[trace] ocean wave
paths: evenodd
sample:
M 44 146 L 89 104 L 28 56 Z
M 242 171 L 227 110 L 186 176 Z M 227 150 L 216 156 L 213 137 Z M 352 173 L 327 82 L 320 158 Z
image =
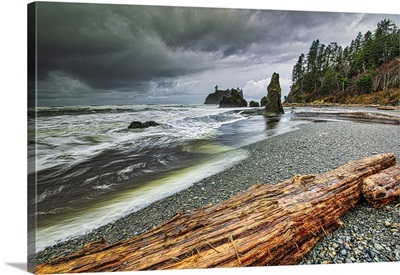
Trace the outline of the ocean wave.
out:
M 39 203 L 50 197 L 54 196 L 61 193 L 62 191 L 65 187 L 66 186 L 62 185 L 54 188 L 49 188 L 47 189 L 36 197 L 36 202 Z
M 76 120 L 68 126 L 70 128 L 60 127 L 58 130 L 54 127 L 48 127 L 48 125 L 39 125 L 38 130 L 38 142 L 36 143 L 37 153 L 37 165 L 38 171 L 62 164 L 71 165 L 77 164 L 83 160 L 92 158 L 106 150 L 132 151 L 133 149 L 139 152 L 143 151 L 150 147 L 170 147 L 175 144 L 197 139 L 212 139 L 218 134 L 217 129 L 227 123 L 232 123 L 243 118 L 235 114 L 227 114 L 207 116 L 196 114 L 187 114 L 181 111 L 180 115 L 176 115 L 174 119 L 166 118 L 160 121 L 161 126 L 138 131 L 134 131 L 121 127 L 122 119 L 127 126 L 131 119 L 126 116 L 118 117 L 119 121 L 111 120 L 111 118 L 103 118 L 99 121 L 93 121 L 94 126 L 90 124 L 80 125 L 81 119 L 73 118 Z M 110 123 L 104 120 L 110 119 Z M 46 124 L 52 124 L 48 120 Z M 53 124 L 57 124 L 56 120 Z
M 202 179 L 227 169 L 236 163 L 248 157 L 247 151 L 243 150 L 234 150 L 220 154 L 216 154 L 194 165 L 173 171 L 167 174 L 153 179 L 146 184 L 135 188 L 121 190 L 117 195 L 115 194 L 107 200 L 102 200 L 87 208 L 71 212 L 65 219 L 59 219 L 58 222 L 47 226 L 38 227 L 36 238 L 36 249 L 38 253 L 47 247 L 72 238 L 76 236 L 83 235 L 98 227 L 106 224 L 128 214 L 139 210 L 158 200 L 162 199 L 172 194 L 189 187 Z M 111 187 L 105 183 L 96 187 L 100 189 L 106 189 Z
M 95 190 L 110 190 L 114 189 L 112 187 L 116 184 L 101 184 L 103 185 L 98 185 L 92 186 L 92 189 Z

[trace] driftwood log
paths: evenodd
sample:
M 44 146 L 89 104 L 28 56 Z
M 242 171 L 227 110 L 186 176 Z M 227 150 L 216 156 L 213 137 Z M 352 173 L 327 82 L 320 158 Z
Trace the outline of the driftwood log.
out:
M 400 194 L 400 165 L 398 164 L 386 169 L 379 173 L 370 176 L 364 179 L 361 189 L 363 195 L 368 202 L 377 208 L 382 207 L 393 201 L 394 199 L 399 198 Z
M 334 229 L 341 225 L 340 217 L 355 205 L 361 197 L 361 184 L 365 178 L 395 165 L 396 161 L 394 154 L 381 154 L 357 161 L 353 161 L 330 172 L 317 175 L 296 176 L 277 185 L 257 184 L 247 190 L 221 203 L 191 212 L 180 212 L 161 225 L 141 235 L 113 244 L 108 244 L 101 241 L 89 244 L 73 255 L 37 266 L 37 273 L 99 272 L 167 269 L 180 269 L 224 267 L 284 265 L 296 264 L 314 245 L 317 241 Z

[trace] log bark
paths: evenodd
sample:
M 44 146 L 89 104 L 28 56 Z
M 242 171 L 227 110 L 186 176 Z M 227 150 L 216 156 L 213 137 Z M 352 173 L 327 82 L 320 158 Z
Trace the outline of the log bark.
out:
M 72 256 L 62 258 L 37 266 L 36 273 L 105 272 L 143 270 L 254 266 L 285 265 L 296 264 L 314 245 L 317 241 L 334 229 L 341 225 L 340 217 L 355 205 L 361 197 L 360 186 L 365 178 L 396 164 L 395 154 L 382 154 L 349 163 L 327 173 L 316 175 L 297 176 L 276 185 L 260 184 L 253 185 L 246 191 L 218 204 L 190 212 L 180 212 L 161 225 L 139 236 L 113 244 L 107 244 L 101 241 L 89 244 Z
M 400 194 L 400 165 L 396 165 L 384 170 L 381 172 L 368 177 L 364 179 L 361 190 L 362 190 L 362 193 L 366 200 L 376 208 L 382 207 L 393 201 L 394 199 L 399 198 Z

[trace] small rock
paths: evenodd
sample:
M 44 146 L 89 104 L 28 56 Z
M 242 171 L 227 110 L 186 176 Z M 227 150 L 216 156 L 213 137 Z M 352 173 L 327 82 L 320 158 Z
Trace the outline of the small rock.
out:
M 345 249 L 341 249 L 343 250 L 340 250 L 340 254 L 344 256 L 348 253 L 347 252 Z
M 346 258 L 345 261 L 345 263 L 352 263 L 352 260 L 348 258 Z
M 374 243 L 374 248 L 379 251 L 384 249 L 380 244 L 376 243 Z
M 334 242 L 333 244 L 332 242 L 332 247 L 336 249 L 340 246 L 338 244 Z
M 392 224 L 388 221 L 384 221 L 386 222 L 384 223 L 386 227 L 390 227 L 391 225 Z
M 147 121 L 143 123 L 139 121 L 132 121 L 128 127 L 130 129 L 138 129 L 152 127 L 160 125 L 160 124 L 154 121 Z
M 370 258 L 373 259 L 375 255 L 374 252 L 370 251 L 372 250 L 367 250 L 367 252 Z

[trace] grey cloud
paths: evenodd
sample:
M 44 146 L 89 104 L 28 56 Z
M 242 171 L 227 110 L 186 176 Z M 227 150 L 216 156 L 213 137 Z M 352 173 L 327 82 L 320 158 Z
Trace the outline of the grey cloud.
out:
M 349 43 L 359 30 L 362 31 L 386 17 L 381 15 L 372 15 L 286 11 L 168 7 L 91 4 L 57 3 L 38 2 L 38 78 L 48 92 L 51 84 L 55 93 L 67 92 L 60 77 L 58 86 L 54 86 L 57 80 L 51 78 L 56 73 L 61 73 L 87 86 L 87 91 L 118 91 L 122 93 L 143 94 L 158 88 L 166 92 L 185 93 L 184 89 L 176 84 L 176 78 L 200 75 L 204 71 L 214 70 L 216 75 L 221 68 L 254 66 L 261 63 L 274 64 L 290 62 L 306 51 L 313 40 L 319 38 L 321 42 L 327 44 L 333 41 L 341 43 Z

